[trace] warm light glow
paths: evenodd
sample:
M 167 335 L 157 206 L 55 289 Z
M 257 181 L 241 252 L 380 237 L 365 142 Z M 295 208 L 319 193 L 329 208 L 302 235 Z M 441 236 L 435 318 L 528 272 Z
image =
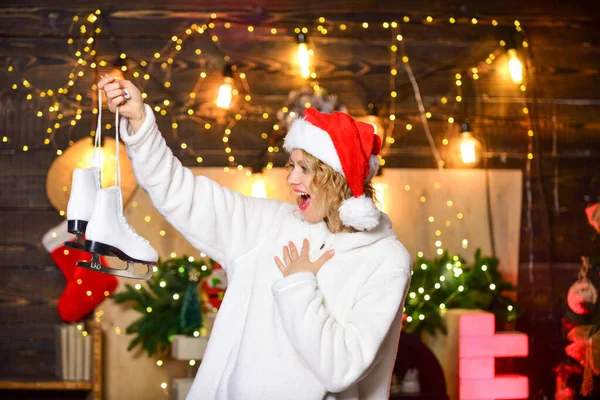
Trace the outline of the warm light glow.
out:
M 234 80 L 230 77 L 225 77 L 224 83 L 219 87 L 216 103 L 217 106 L 221 108 L 227 109 L 231 106 L 231 102 L 233 97 L 233 84 Z
M 478 157 L 477 150 L 479 144 L 477 140 L 471 136 L 470 132 L 462 132 L 460 140 L 460 153 L 463 163 L 470 165 L 474 164 L 478 161 Z
M 517 51 L 514 49 L 509 49 L 508 52 L 509 57 L 509 61 L 508 65 L 511 77 L 514 82 L 518 84 L 522 83 L 523 79 L 523 67 L 521 62 L 518 57 Z
M 308 47 L 306 43 L 299 43 L 298 46 L 297 58 L 300 68 L 301 76 L 305 79 L 309 79 L 311 71 L 310 64 L 310 53 Z
M 252 197 L 262 198 L 266 198 L 267 197 L 266 192 L 266 188 L 263 180 L 258 180 L 252 183 Z

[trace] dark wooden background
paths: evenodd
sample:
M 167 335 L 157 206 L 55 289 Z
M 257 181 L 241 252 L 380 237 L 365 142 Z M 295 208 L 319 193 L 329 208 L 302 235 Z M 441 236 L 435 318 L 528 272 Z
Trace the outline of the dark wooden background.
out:
M 531 335 L 531 357 L 519 365 L 531 378 L 532 398 L 551 395 L 554 383 L 551 369 L 564 354 L 559 324 L 567 288 L 576 279 L 580 255 L 600 255 L 600 244 L 585 220 L 584 206 L 600 200 L 600 126 L 598 115 L 600 100 L 600 24 L 590 2 L 522 1 L 337 1 L 225 1 L 214 2 L 178 0 L 167 3 L 152 0 L 143 2 L 103 2 L 100 22 L 103 32 L 98 40 L 98 58 L 112 62 L 124 51 L 129 61 L 152 60 L 153 54 L 168 45 L 173 35 L 180 35 L 191 23 L 208 23 L 212 12 L 217 13 L 215 32 L 219 35 L 220 50 L 206 37 L 195 37 L 193 47 L 203 48 L 202 58 L 184 50 L 174 61 L 168 90 L 152 81 L 143 84 L 153 106 L 167 97 L 175 106 L 185 103 L 201 69 L 207 72 L 207 79 L 198 95 L 198 103 L 209 102 L 222 78 L 224 53 L 247 75 L 252 98 L 243 120 L 233 128 L 231 144 L 237 163 L 261 169 L 269 160 L 282 167 L 286 156 L 266 152 L 267 146 L 281 144 L 281 136 L 271 130 L 277 111 L 286 101 L 289 91 L 303 85 L 290 63 L 294 26 L 308 26 L 318 57 L 319 84 L 336 95 L 354 116 L 366 115 L 369 103 L 377 104 L 382 115 L 389 114 L 390 31 L 382 28 L 380 23 L 410 16 L 412 22 L 399 24 L 427 109 L 434 113 L 430 123 L 436 145 L 443 150 L 442 138 L 457 135 L 458 123 L 448 128 L 447 117 L 462 118 L 466 101 L 474 134 L 486 145 L 488 168 L 523 168 L 525 175 L 520 255 L 521 260 L 519 298 L 526 311 L 517 326 Z M 72 24 L 74 15 L 86 15 L 97 8 L 84 1 L 51 0 L 42 3 L 4 1 L 0 7 L 0 135 L 10 139 L 0 143 L 0 327 L 0 379 L 54 379 L 54 325 L 59 321 L 55 304 L 64 287 L 64 279 L 40 243 L 43 233 L 62 220 L 45 195 L 46 173 L 58 150 L 67 147 L 70 140 L 86 137 L 94 123 L 91 85 L 96 76 L 86 72 L 64 101 L 74 109 L 76 92 L 82 93 L 83 117 L 75 128 L 57 130 L 50 145 L 43 145 L 49 120 L 34 116 L 43 100 L 27 101 L 22 79 L 43 90 L 64 86 L 77 59 L 65 41 L 80 29 Z M 387 168 L 435 168 L 435 162 L 420 122 L 412 87 L 400 62 L 398 63 L 395 141 L 385 155 Z M 440 104 L 441 96 L 455 97 L 454 73 L 463 73 L 492 53 L 504 56 L 498 41 L 514 30 L 513 20 L 520 20 L 530 47 L 521 50 L 529 62 L 526 101 L 532 119 L 522 115 L 523 97 L 517 86 L 502 81 L 500 61 L 481 72 L 479 81 L 464 78 L 463 103 Z M 195 156 L 203 156 L 205 166 L 229 166 L 223 147 L 223 127 L 213 123 L 209 130 L 180 114 L 178 138 L 170 132 L 171 118 L 158 118 L 167 140 L 186 165 L 196 165 Z M 534 129 L 532 171 L 527 175 L 528 127 Z M 332 27 L 325 37 L 315 30 L 322 15 Z M 342 32 L 335 27 L 346 23 L 350 29 Z M 364 20 L 370 23 L 370 30 L 359 27 Z M 415 127 L 410 133 L 403 128 L 409 122 Z M 460 21 L 453 25 L 447 22 L 451 15 Z M 182 140 L 190 146 L 184 151 L 179 148 Z M 498 28 L 490 24 L 492 18 L 501 22 Z M 424 20 L 429 14 L 435 18 L 432 24 Z M 233 24 L 229 30 L 222 27 L 224 21 Z M 270 135 L 266 141 L 259 136 L 264 131 Z M 468 22 L 475 16 L 479 21 L 476 26 Z M 278 35 L 269 34 L 272 27 L 278 28 Z M 534 228 L 528 230 L 528 214 Z M 249 34 L 248 24 L 256 29 Z

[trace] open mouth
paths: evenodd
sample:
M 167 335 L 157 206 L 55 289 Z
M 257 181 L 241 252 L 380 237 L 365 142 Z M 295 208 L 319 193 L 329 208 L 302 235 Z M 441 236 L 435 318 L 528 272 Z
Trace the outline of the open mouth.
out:
M 299 199 L 299 206 L 300 210 L 305 211 L 308 207 L 310 203 L 311 199 L 310 195 L 306 193 L 299 193 L 300 198 Z

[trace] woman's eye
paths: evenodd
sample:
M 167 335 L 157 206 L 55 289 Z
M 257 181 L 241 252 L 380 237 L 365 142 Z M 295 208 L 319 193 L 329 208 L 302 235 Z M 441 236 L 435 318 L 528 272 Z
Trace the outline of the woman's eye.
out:
M 306 167 L 302 167 L 303 174 L 304 173 L 308 173 L 311 171 Z

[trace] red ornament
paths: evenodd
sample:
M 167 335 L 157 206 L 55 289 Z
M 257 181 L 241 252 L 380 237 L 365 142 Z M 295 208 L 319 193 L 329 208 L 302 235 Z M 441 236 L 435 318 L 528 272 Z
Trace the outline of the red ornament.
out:
M 66 247 L 63 243 L 67 241 L 74 241 L 75 237 L 67 232 L 67 225 L 66 221 L 49 230 L 44 236 L 42 242 L 65 277 L 67 284 L 64 291 L 58 300 L 58 309 L 61 319 L 67 322 L 79 321 L 89 314 L 116 289 L 118 282 L 116 277 L 78 267 L 76 263 L 81 260 L 91 261 L 91 254 Z M 101 258 L 102 263 L 107 261 Z
M 227 279 L 225 271 L 219 263 L 215 263 L 213 267 L 212 273 L 204 280 L 203 285 L 203 292 L 207 294 L 209 304 L 214 308 L 219 308 L 222 302 L 225 292 L 227 288 Z
M 600 233 L 600 203 L 596 203 L 596 204 L 590 206 L 585 209 L 589 224 L 596 230 L 596 232 Z
M 570 309 L 577 314 L 582 315 L 588 315 L 591 307 L 597 303 L 598 293 L 592 282 L 587 279 L 582 279 L 575 282 L 568 291 L 567 302 Z
M 567 297 L 567 302 L 570 309 L 577 314 L 582 315 L 589 314 L 593 305 L 595 305 L 598 299 L 598 291 L 591 281 L 587 277 L 588 271 L 590 270 L 591 266 L 588 258 L 582 256 L 582 263 L 583 263 L 578 276 L 578 280 L 570 287 Z

